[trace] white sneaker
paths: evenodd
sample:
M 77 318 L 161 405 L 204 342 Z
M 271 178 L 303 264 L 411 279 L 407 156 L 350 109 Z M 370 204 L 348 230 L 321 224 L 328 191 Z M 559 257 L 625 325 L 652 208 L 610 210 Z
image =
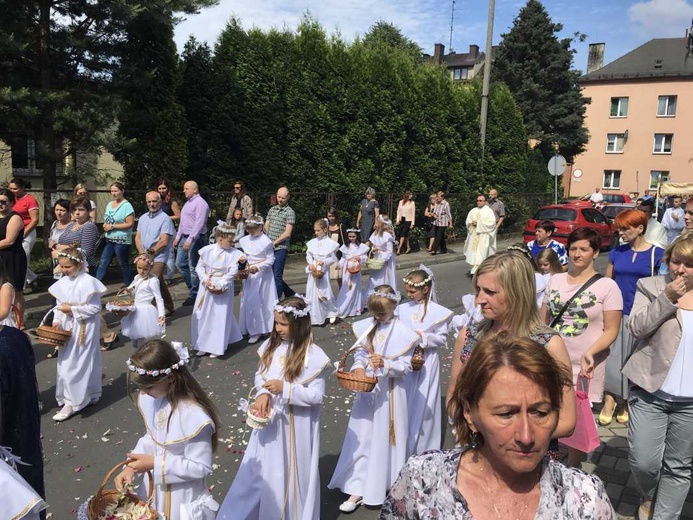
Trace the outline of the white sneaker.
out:
M 195 355 L 197 357 L 204 357 L 208 355 L 208 353 L 203 351 L 197 351 Z
M 329 323 L 331 324 L 335 324 L 338 318 L 335 316 L 329 318 Z
M 214 359 L 218 358 L 218 355 L 215 355 L 211 354 L 208 356 L 212 359 Z
M 253 344 L 259 341 L 261 335 L 254 335 L 249 337 L 247 343 L 249 344 Z
M 362 499 L 357 500 L 359 501 L 353 502 L 348 500 L 344 502 L 339 506 L 339 510 L 346 513 L 350 513 L 356 510 L 362 503 Z

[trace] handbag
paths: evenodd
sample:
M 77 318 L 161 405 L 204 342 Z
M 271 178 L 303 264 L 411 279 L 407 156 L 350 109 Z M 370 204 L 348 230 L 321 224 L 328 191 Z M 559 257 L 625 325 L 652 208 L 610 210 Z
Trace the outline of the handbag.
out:
M 596 423 L 592 411 L 588 395 L 589 387 L 589 380 L 583 376 L 578 376 L 578 382 L 576 392 L 576 398 L 577 418 L 575 428 L 573 434 L 569 437 L 558 439 L 559 443 L 577 450 L 584 453 L 590 453 L 600 446 L 600 440 Z
M 570 304 L 583 292 L 590 286 L 597 281 L 602 278 L 602 274 L 596 273 L 579 288 L 566 302 L 560 311 L 556 316 L 550 323 L 549 327 L 553 329 L 560 320 Z

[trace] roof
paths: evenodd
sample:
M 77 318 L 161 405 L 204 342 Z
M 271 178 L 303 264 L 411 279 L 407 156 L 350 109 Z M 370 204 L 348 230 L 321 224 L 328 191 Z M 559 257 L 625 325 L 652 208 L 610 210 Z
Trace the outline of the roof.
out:
M 443 56 L 443 64 L 447 67 L 472 67 L 479 63 L 485 62 L 485 52 L 479 52 L 478 54 L 474 55 L 470 53 L 450 53 Z
M 660 39 L 653 39 L 614 61 L 594 71 L 581 77 L 580 82 L 605 81 L 624 79 L 641 79 L 664 78 L 671 79 L 676 77 L 683 78 L 693 78 L 693 55 L 688 55 L 686 46 L 687 38 L 662 38 Z

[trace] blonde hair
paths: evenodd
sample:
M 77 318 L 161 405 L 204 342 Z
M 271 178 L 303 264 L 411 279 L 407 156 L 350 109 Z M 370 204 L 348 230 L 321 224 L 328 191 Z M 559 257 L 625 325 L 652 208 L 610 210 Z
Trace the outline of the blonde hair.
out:
M 683 260 L 688 263 L 693 261 L 693 234 L 690 233 L 685 236 L 682 235 L 679 239 L 675 241 L 666 248 L 663 259 L 666 264 L 669 264 L 673 255 L 678 258 Z
M 390 285 L 384 284 L 375 287 L 374 292 L 368 298 L 367 303 L 367 307 L 370 312 L 374 314 L 378 313 L 391 312 L 396 308 L 397 302 L 385 296 L 381 296 L 375 293 L 396 295 L 396 292 Z M 367 336 L 366 341 L 367 346 L 371 349 L 373 349 L 373 341 L 378 327 L 374 327 Z
M 492 273 L 496 275 L 500 284 L 504 290 L 507 302 L 512 305 L 512 311 L 502 318 L 512 334 L 523 337 L 527 337 L 539 333 L 553 331 L 542 321 L 536 302 L 536 291 L 535 272 L 529 261 L 520 254 L 509 252 L 501 252 L 491 256 L 482 262 L 473 278 L 472 285 L 474 289 L 478 294 L 478 279 L 481 275 Z M 480 324 L 479 330 L 480 336 L 487 332 L 493 324 L 493 320 L 485 319 Z
M 327 231 L 328 227 L 328 224 L 326 220 L 324 219 L 318 219 L 314 222 L 314 226 L 317 226 L 324 231 Z
M 550 270 L 551 274 L 559 274 L 565 272 L 559 258 L 556 252 L 548 247 L 540 251 L 536 258 L 536 262 L 539 267 L 542 262 L 547 262 L 550 266 Z
M 374 232 L 377 236 L 381 237 L 387 230 L 391 235 L 393 231 L 391 226 L 384 221 L 390 221 L 390 220 L 388 215 L 381 214 L 375 221 L 375 227 Z

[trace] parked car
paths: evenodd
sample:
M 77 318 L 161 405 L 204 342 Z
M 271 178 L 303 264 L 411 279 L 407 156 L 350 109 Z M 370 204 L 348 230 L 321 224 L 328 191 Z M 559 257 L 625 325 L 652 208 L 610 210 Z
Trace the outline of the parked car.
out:
M 632 201 L 631 197 L 627 194 L 623 193 L 602 193 L 603 197 L 603 201 L 596 205 L 596 209 L 600 210 L 608 204 L 616 204 L 631 203 Z M 593 193 L 589 193 L 578 198 L 570 197 L 563 200 L 562 203 L 572 204 L 576 204 L 587 207 L 592 205 L 590 198 Z
M 557 227 L 551 237 L 566 246 L 568 235 L 574 230 L 581 227 L 588 227 L 594 229 L 601 236 L 601 249 L 608 249 L 619 245 L 619 236 L 615 225 L 600 211 L 579 203 L 573 204 L 560 204 L 543 206 L 527 221 L 523 233 L 523 241 L 527 243 L 535 239 L 535 228 L 538 222 L 549 219 Z
M 616 216 L 623 211 L 629 209 L 635 209 L 635 203 L 611 203 L 604 206 L 601 211 L 606 217 L 610 223 L 613 223 Z

